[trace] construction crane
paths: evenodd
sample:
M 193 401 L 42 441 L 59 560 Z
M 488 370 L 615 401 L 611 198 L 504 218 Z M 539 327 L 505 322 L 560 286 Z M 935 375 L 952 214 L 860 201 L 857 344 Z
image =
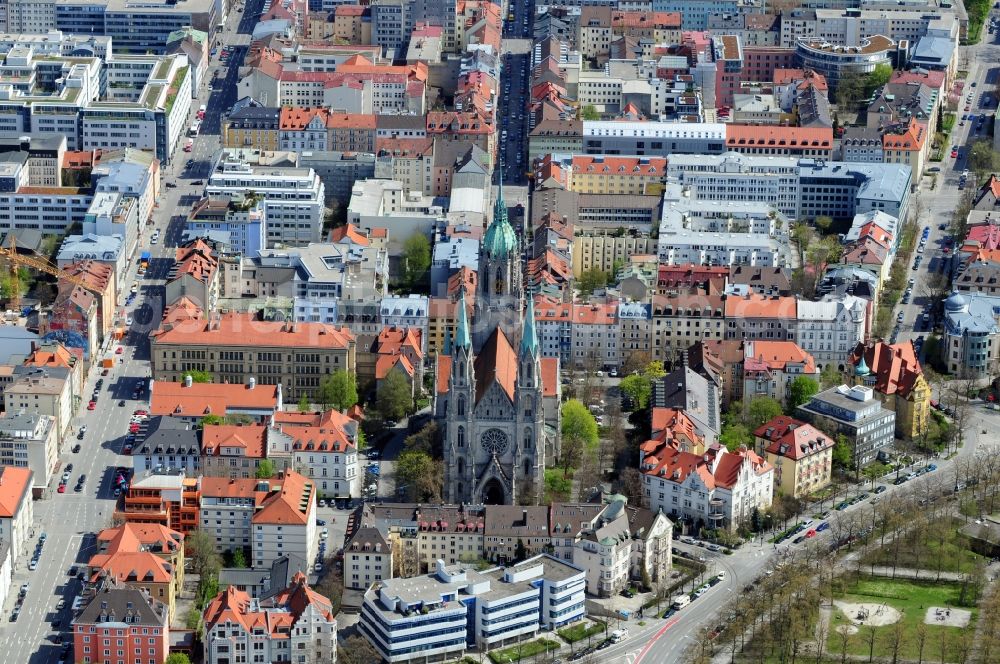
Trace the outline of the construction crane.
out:
M 18 273 L 18 267 L 28 267 L 51 275 L 85 289 L 99 296 L 102 294 L 88 284 L 85 280 L 67 273 L 43 258 L 18 254 L 15 236 L 11 233 L 8 247 L 0 246 L 0 258 L 7 261 L 10 265 L 12 295 L 10 299 L 10 308 L 16 310 L 20 309 L 20 279 Z

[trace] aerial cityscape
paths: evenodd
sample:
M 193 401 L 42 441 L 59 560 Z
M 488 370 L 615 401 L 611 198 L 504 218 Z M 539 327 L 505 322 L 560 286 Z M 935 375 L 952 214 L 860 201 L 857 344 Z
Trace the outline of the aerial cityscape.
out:
M 565 664 L 1000 664 L 1000 2 L 984 0 L 172 0 L 0 0 L 0 644 L 10 664 Z

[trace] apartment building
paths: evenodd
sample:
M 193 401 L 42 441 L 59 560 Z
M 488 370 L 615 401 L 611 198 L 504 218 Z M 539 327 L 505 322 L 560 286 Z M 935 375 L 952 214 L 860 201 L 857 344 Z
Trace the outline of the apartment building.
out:
M 275 559 L 292 552 L 301 557 L 310 569 L 316 559 L 319 539 L 316 527 L 316 511 L 317 493 L 315 484 L 304 476 L 291 470 L 285 470 L 282 474 L 269 480 L 261 480 L 258 489 L 263 490 L 265 494 L 251 520 L 252 534 L 252 565 L 258 568 L 270 566 Z
M 11 559 L 16 567 L 16 560 L 22 553 L 26 553 L 34 524 L 33 516 L 32 471 L 27 467 L 4 466 L 0 468 L 0 540 L 9 544 Z
M 585 272 L 595 269 L 611 274 L 617 266 L 621 266 L 627 263 L 631 257 L 639 255 L 656 255 L 658 241 L 650 237 L 637 234 L 618 235 L 613 231 L 596 230 L 573 237 L 571 262 L 574 277 L 578 278 Z
M 170 642 L 169 633 L 170 613 L 166 604 L 150 596 L 142 590 L 121 585 L 112 579 L 107 579 L 101 583 L 95 593 L 84 596 L 86 603 L 83 609 L 72 618 L 73 650 L 76 659 L 83 663 L 117 661 L 135 664 L 142 662 L 164 662 L 169 654 Z
M 869 343 L 859 343 L 851 353 L 847 369 L 852 384 L 860 384 L 872 388 L 884 406 L 896 414 L 895 422 L 897 435 L 907 440 L 921 435 L 928 425 L 930 414 L 931 388 L 923 372 L 918 356 L 913 345 L 909 343 L 887 344 L 880 340 Z
M 203 426 L 201 437 L 201 469 L 204 476 L 236 478 L 254 478 L 261 461 L 267 457 L 268 437 L 268 426 L 261 424 L 233 425 L 212 424 Z
M 127 523 L 103 530 L 97 535 L 97 553 L 91 556 L 87 564 L 88 582 L 97 584 L 102 580 L 112 579 L 116 584 L 142 591 L 146 596 L 164 604 L 171 619 L 175 618 L 175 601 L 183 585 L 184 573 L 184 541 L 182 533 L 157 524 Z
M 208 0 L 188 0 L 179 6 L 166 0 L 102 0 L 98 2 L 71 2 L 60 4 L 34 0 L 17 0 L 9 5 L 9 10 L 18 9 L 27 21 L 11 22 L 8 29 L 14 32 L 42 32 L 53 28 L 72 34 L 102 35 L 111 39 L 116 51 L 127 53 L 166 52 L 169 33 L 188 27 L 213 35 L 218 21 L 222 18 L 220 6 Z M 33 16 L 24 13 L 30 7 L 36 8 Z
M 991 374 L 1000 356 L 1000 332 L 995 313 L 1000 307 L 1000 298 L 976 292 L 961 293 L 955 290 L 944 302 L 944 332 L 941 345 L 941 358 L 951 374 L 969 378 Z
M 235 478 L 202 476 L 200 480 L 199 529 L 213 537 L 217 551 L 221 552 L 242 550 L 245 554 L 249 554 L 252 548 L 251 538 L 253 529 L 251 521 L 260 503 L 266 495 L 266 487 L 255 478 Z
M 321 323 L 286 323 L 255 320 L 252 315 L 234 313 L 214 316 L 210 321 L 198 320 L 176 325 L 168 323 L 152 333 L 152 375 L 155 380 L 180 381 L 191 370 L 208 371 L 217 381 L 248 385 L 252 390 L 256 384 L 281 386 L 287 398 L 297 401 L 302 394 L 312 398 L 322 377 L 339 369 L 354 371 L 357 341 L 350 331 Z
M 43 370 L 23 375 L 5 388 L 4 393 L 5 412 L 53 417 L 57 436 L 61 436 L 69 427 L 73 412 L 74 397 L 80 397 L 74 393 L 72 383 L 67 371 L 60 372 Z
M 227 148 L 250 148 L 265 151 L 277 151 L 279 147 L 279 130 L 281 109 L 276 107 L 265 107 L 254 105 L 248 105 L 240 109 L 234 111 L 224 118 L 222 130 L 222 147 Z
M 273 436 L 277 443 L 270 445 L 268 456 L 277 461 L 283 461 L 283 465 L 298 469 L 316 485 L 319 497 L 327 499 L 360 497 L 363 474 L 359 461 L 357 445 L 358 437 L 358 422 L 335 410 L 312 415 L 294 416 L 288 413 L 276 413 L 273 424 L 283 436 Z
M 199 504 L 200 498 L 199 483 L 198 479 L 185 477 L 183 473 L 162 473 L 134 479 L 125 492 L 123 500 L 116 508 L 114 514 L 116 520 L 141 524 L 157 524 L 186 534 L 199 526 Z
M 643 474 L 643 489 L 646 506 L 652 510 L 661 510 L 675 522 L 680 521 L 685 529 L 692 528 L 695 533 L 702 527 L 733 530 L 748 521 L 755 509 L 762 512 L 770 507 L 773 493 L 773 467 L 753 451 L 743 448 L 732 453 L 716 444 L 710 446 L 702 456 L 683 450 L 667 437 L 646 441 L 640 448 L 640 470 Z
M 225 153 L 213 169 L 206 186 L 205 192 L 208 197 L 219 197 L 245 193 L 248 189 L 263 197 L 266 223 L 266 239 L 268 244 L 303 245 L 320 240 L 324 220 L 325 186 L 317 174 L 310 168 L 288 168 L 253 165 L 238 161 Z
M 225 247 L 227 251 L 244 256 L 255 256 L 267 247 L 266 235 L 267 225 L 264 197 L 254 194 L 231 194 L 216 198 L 204 198 L 194 205 L 185 222 L 185 232 L 187 237 L 213 237 Z
M 310 588 L 305 574 L 300 571 L 293 578 L 290 586 L 265 598 L 257 599 L 231 585 L 209 602 L 204 611 L 205 636 L 203 642 L 203 657 L 206 664 L 227 664 L 243 657 L 248 661 L 277 662 L 317 661 L 335 663 L 337 647 L 337 623 L 330 600 Z
M 783 415 L 776 417 L 753 431 L 757 453 L 766 459 L 774 468 L 774 488 L 776 492 L 796 498 L 805 498 L 824 488 L 830 483 L 834 440 L 811 425 Z
M 726 338 L 726 301 L 721 295 L 702 292 L 684 292 L 674 295 L 654 295 L 652 299 L 651 314 L 650 357 L 671 366 L 681 359 L 691 345 L 699 341 L 704 342 L 719 340 Z
M 620 368 L 622 358 L 617 345 L 618 333 L 616 314 L 617 304 L 582 303 L 567 303 L 543 296 L 536 298 L 535 308 L 536 326 L 541 344 L 542 357 L 559 358 L 561 366 L 581 368 L 594 367 L 601 369 Z
M 34 483 L 39 491 L 47 487 L 56 465 L 60 438 L 55 417 L 36 413 L 25 413 L 13 412 L 0 419 L 0 466 L 30 469 Z
M 394 539 L 389 535 L 386 523 L 364 523 L 346 540 L 343 553 L 343 566 L 344 588 L 364 592 L 374 584 L 393 578 L 396 565 L 402 565 L 395 552 Z M 406 556 L 401 549 L 399 556 Z
M 832 434 L 845 434 L 852 449 L 852 465 L 859 469 L 877 459 L 879 452 L 893 443 L 895 426 L 895 413 L 883 407 L 870 387 L 859 385 L 851 387 L 841 385 L 816 394 L 807 404 L 799 406 L 797 412 L 799 417 Z
M 865 75 L 871 73 L 880 65 L 892 66 L 903 44 L 880 34 L 859 38 L 857 45 L 845 45 L 824 40 L 801 40 L 795 43 L 795 58 L 797 65 L 805 69 L 811 69 L 823 75 L 829 83 L 831 90 L 835 90 L 840 79 L 849 72 Z
M 743 342 L 743 357 L 742 361 L 743 377 L 742 398 L 745 405 L 757 396 L 767 396 L 781 403 L 787 403 L 792 382 L 800 376 L 808 377 L 819 383 L 820 371 L 811 355 L 806 352 L 791 341 L 756 341 L 748 340 Z
M 533 638 L 542 630 L 554 629 L 579 620 L 584 616 L 584 572 L 572 565 L 542 554 L 512 566 L 476 572 L 473 568 L 460 565 L 450 566 L 439 560 L 433 573 L 413 578 L 387 580 L 377 589 L 370 589 L 365 593 L 360 626 L 361 631 L 384 660 L 391 662 L 404 662 L 433 657 L 452 659 L 460 656 L 469 648 L 488 650 Z
M 791 338 L 806 352 L 812 356 L 820 369 L 829 364 L 837 366 L 838 370 L 843 370 L 845 359 L 857 343 L 867 338 L 872 324 L 871 302 L 858 296 L 829 294 L 817 303 L 801 299 L 796 302 L 796 324 Z

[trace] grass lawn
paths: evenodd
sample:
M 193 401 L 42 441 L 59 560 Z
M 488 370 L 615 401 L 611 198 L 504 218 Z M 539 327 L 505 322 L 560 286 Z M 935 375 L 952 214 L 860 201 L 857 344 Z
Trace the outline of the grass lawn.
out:
M 519 645 L 515 645 L 504 649 L 491 651 L 489 654 L 490 659 L 496 664 L 504 664 L 508 662 L 517 662 L 551 650 L 556 650 L 561 646 L 558 642 L 551 640 L 542 638 L 536 640 L 523 643 Z
M 959 608 L 959 585 L 954 583 L 923 583 L 879 578 L 862 580 L 835 598 L 850 602 L 886 604 L 901 612 L 902 636 L 899 655 L 902 659 L 918 660 L 920 653 L 919 636 L 927 608 L 932 606 Z M 961 658 L 959 653 L 974 633 L 977 611 L 971 608 L 972 617 L 967 631 L 959 628 L 936 625 L 924 625 L 926 632 L 923 653 L 923 661 L 958 662 Z M 834 608 L 827 643 L 828 655 L 838 655 L 842 652 L 843 640 L 837 628 L 851 623 L 840 609 Z M 875 627 L 874 657 L 879 658 L 891 657 L 896 625 Z M 869 656 L 868 636 L 872 627 L 861 626 L 849 639 L 846 648 L 849 655 Z
M 595 622 L 589 623 L 581 623 L 562 629 L 558 630 L 559 636 L 569 643 L 574 643 L 595 635 L 604 633 L 606 628 L 605 623 Z
M 896 552 L 891 544 L 880 550 L 872 553 L 864 559 L 864 563 L 891 566 L 895 560 L 898 567 L 916 568 L 933 571 L 968 573 L 978 562 L 985 562 L 985 558 L 970 551 L 968 539 L 958 532 L 959 522 L 952 521 L 951 526 L 941 538 L 920 531 L 916 529 L 909 531 Z

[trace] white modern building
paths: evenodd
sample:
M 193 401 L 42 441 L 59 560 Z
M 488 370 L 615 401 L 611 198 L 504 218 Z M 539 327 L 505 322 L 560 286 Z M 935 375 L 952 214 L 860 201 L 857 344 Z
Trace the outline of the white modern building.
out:
M 313 481 L 293 470 L 286 470 L 283 474 L 275 478 L 259 481 L 258 490 L 264 490 L 265 496 L 252 518 L 252 566 L 259 568 L 268 567 L 278 558 L 291 552 L 303 558 L 311 569 L 316 558 L 319 540 L 316 525 L 316 513 L 317 491 Z
M 57 461 L 59 440 L 55 418 L 51 416 L 32 413 L 12 413 L 0 419 L 0 466 L 28 468 L 32 471 L 33 482 L 40 490 L 47 486 Z
M 464 565 L 449 566 L 439 560 L 433 573 L 416 577 L 385 580 L 365 593 L 360 622 L 361 632 L 386 661 L 395 662 L 457 659 L 469 648 L 488 650 L 533 638 L 543 631 L 556 629 L 585 617 L 585 572 L 574 565 L 543 554 L 505 568 L 495 568 L 481 572 Z
M 325 188 L 319 176 L 310 168 L 276 167 L 252 165 L 223 154 L 217 162 L 207 183 L 205 191 L 209 197 L 221 197 L 239 194 L 243 195 L 250 191 L 263 196 L 266 222 L 266 239 L 269 246 L 277 244 L 299 246 L 320 241 L 324 219 Z

